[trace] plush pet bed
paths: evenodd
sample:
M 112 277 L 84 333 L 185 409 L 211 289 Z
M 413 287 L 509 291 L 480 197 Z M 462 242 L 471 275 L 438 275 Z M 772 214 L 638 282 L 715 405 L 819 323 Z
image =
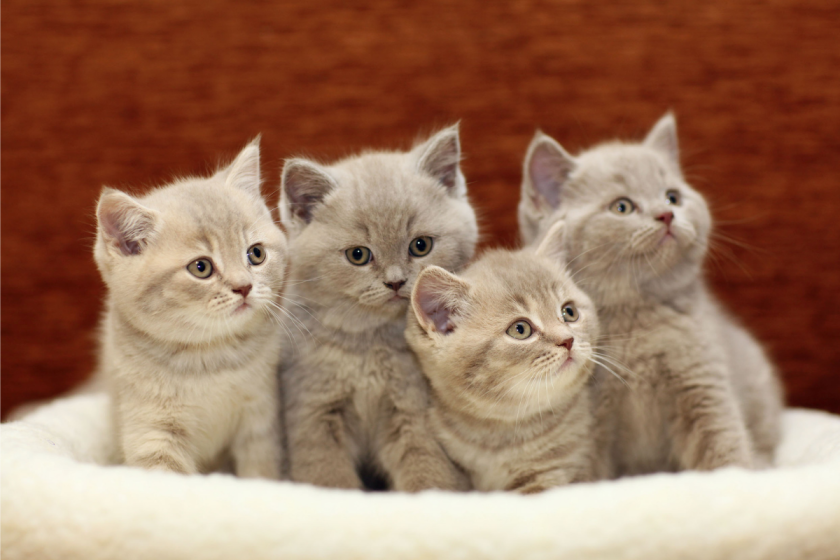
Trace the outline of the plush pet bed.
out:
M 95 394 L 57 400 L 19 421 L 0 426 L 2 458 L 2 559 L 148 559 L 379 558 L 513 558 L 521 560 L 544 558 L 675 559 L 840 558 L 840 417 L 815 411 L 787 410 L 776 468 L 760 472 L 726 469 L 711 473 L 664 474 L 565 487 L 537 495 L 425 492 L 418 495 L 330 490 L 290 483 L 239 479 L 223 474 L 189 477 L 112 465 L 113 452 L 107 395 Z

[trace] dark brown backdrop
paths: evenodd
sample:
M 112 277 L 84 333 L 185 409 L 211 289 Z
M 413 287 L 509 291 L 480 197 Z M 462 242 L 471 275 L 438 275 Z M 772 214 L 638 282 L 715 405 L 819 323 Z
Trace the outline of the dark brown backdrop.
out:
M 143 186 L 165 182 L 174 175 L 205 172 L 261 131 L 267 189 L 275 200 L 281 158 L 298 153 L 329 159 L 366 146 L 406 146 L 416 134 L 461 118 L 466 172 L 474 200 L 482 211 L 486 243 L 514 244 L 521 157 L 538 125 L 573 150 L 612 136 L 640 137 L 668 107 L 677 113 L 685 162 L 691 180 L 709 197 L 723 232 L 734 240 L 721 246 L 708 271 L 723 300 L 765 341 L 783 370 L 791 404 L 840 411 L 840 187 L 837 176 L 840 141 L 840 11 L 836 2 L 645 1 L 608 5 L 584 0 L 548 2 L 381 2 L 374 8 L 351 7 L 345 2 L 305 2 L 296 7 L 277 2 L 167 1 L 46 2 L 41 0 L 6 0 L 2 12 L 2 411 L 25 400 L 56 395 L 88 375 L 94 365 L 94 333 L 103 289 L 91 256 L 95 201 L 101 185 Z

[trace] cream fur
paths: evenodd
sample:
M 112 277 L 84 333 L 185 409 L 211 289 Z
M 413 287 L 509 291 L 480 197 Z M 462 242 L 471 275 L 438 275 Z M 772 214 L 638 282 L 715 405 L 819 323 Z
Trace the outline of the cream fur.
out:
M 429 392 L 404 338 L 406 306 L 417 274 L 425 266 L 434 264 L 455 271 L 472 256 L 477 237 L 476 217 L 466 197 L 466 184 L 459 168 L 460 146 L 457 126 L 443 130 L 408 152 L 369 152 L 325 166 L 303 159 L 288 160 L 284 168 L 280 211 L 289 229 L 293 257 L 289 311 L 295 315 L 287 327 L 294 335 L 282 372 L 291 479 L 323 486 L 361 488 L 360 469 L 375 472 L 396 490 L 415 491 L 430 487 L 457 488 L 464 483 L 429 432 L 425 418 Z M 423 256 L 412 255 L 409 248 L 420 238 L 431 239 L 431 250 Z M 354 265 L 348 255 L 355 248 L 369 252 L 370 262 Z
M 208 472 L 232 456 L 237 475 L 278 478 L 280 470 L 279 398 L 276 377 L 281 332 L 275 314 L 285 279 L 286 241 L 260 196 L 259 149 L 256 141 L 244 149 L 230 166 L 207 179 L 184 179 L 137 198 L 106 188 L 98 205 L 99 230 L 95 249 L 96 261 L 109 291 L 102 326 L 101 368 L 113 392 L 121 454 L 128 465 L 187 473 Z M 187 266 L 202 257 L 214 267 L 209 278 L 197 278 Z M 249 250 L 260 243 L 266 260 L 258 264 L 250 263 Z
M 660 120 L 642 144 L 607 143 L 572 158 L 552 139 L 538 132 L 526 155 L 520 212 L 521 232 L 526 243 L 538 240 L 551 223 L 561 218 L 567 226 L 566 257 L 577 282 L 597 304 L 607 362 L 597 371 L 592 382 L 598 435 L 606 475 L 612 476 L 665 470 L 710 469 L 725 466 L 764 466 L 770 464 L 778 436 L 782 397 L 777 374 L 757 342 L 720 307 L 706 287 L 701 270 L 711 230 L 711 218 L 703 197 L 686 183 L 680 170 L 675 121 L 669 113 Z M 622 382 L 606 371 L 607 367 L 626 379 Z
M 418 495 L 329 490 L 282 482 L 237 479 L 229 475 L 187 476 L 111 465 L 115 453 L 107 394 L 58 400 L 19 422 L 0 425 L 0 555 L 5 560 L 123 560 L 144 559 L 173 560 L 366 558 L 370 560 L 467 558 L 533 560 L 540 558 L 606 560 L 794 560 L 834 560 L 840 547 L 840 417 L 816 411 L 786 410 L 774 469 L 757 472 L 733 468 L 706 473 L 663 474 L 596 483 L 577 484 L 526 497 L 507 492 L 463 494 L 429 491 Z
M 549 257 L 555 246 L 562 247 L 562 223 L 557 223 L 537 250 L 488 251 L 457 276 L 435 266 L 423 270 L 415 285 L 406 336 L 432 386 L 433 402 L 428 414 L 436 435 L 450 457 L 468 473 L 475 490 L 515 490 L 522 493 L 534 493 L 567 483 L 594 480 L 593 458 L 592 415 L 586 383 L 593 368 L 593 344 L 598 338 L 598 323 L 594 304 L 574 284 L 554 257 Z M 516 340 L 508 331 L 518 326 L 530 335 Z M 577 314 L 564 321 L 563 307 L 573 305 Z

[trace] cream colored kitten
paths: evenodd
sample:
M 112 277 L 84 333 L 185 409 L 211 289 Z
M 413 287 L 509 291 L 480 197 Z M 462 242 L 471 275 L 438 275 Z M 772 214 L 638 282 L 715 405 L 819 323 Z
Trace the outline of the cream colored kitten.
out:
M 185 473 L 205 472 L 218 466 L 230 453 L 238 476 L 278 478 L 280 463 L 279 399 L 276 377 L 281 332 L 273 314 L 284 285 L 286 266 L 286 242 L 260 195 L 259 147 L 256 141 L 244 149 L 229 167 L 206 179 L 186 178 L 137 198 L 106 187 L 98 203 L 98 233 L 94 257 L 109 291 L 103 324 L 101 366 L 111 385 L 121 449 L 127 465 Z
M 464 265 L 473 254 L 477 236 L 476 218 L 466 196 L 465 180 L 459 168 L 460 150 L 457 126 L 443 130 L 408 152 L 369 152 L 325 166 L 303 159 L 290 159 L 284 167 L 281 212 L 290 234 L 290 247 L 294 257 L 290 287 L 295 317 L 296 346 L 291 349 L 282 375 L 291 479 L 328 487 L 362 488 L 359 470 L 374 471 L 386 479 L 390 488 L 407 491 L 463 487 L 463 480 L 429 432 L 425 418 L 429 391 L 404 337 L 406 310 L 416 276 L 425 265 L 437 265 L 453 271 Z
M 681 172 L 675 121 L 670 113 L 660 120 L 641 144 L 606 143 L 572 157 L 552 139 L 538 132 L 525 159 L 522 197 L 519 209 L 521 231 L 525 242 L 537 242 L 553 221 L 563 219 L 567 228 L 566 257 L 579 285 L 596 302 L 604 340 L 613 368 L 626 379 L 626 385 L 599 367 L 592 384 L 599 444 L 606 476 L 669 470 L 769 466 L 778 437 L 782 396 L 777 374 L 757 342 L 725 312 L 707 288 L 701 271 L 712 223 L 704 198 L 686 183 Z
M 593 303 L 577 288 L 551 253 L 562 240 L 562 223 L 558 223 L 536 251 L 488 251 L 457 277 L 438 267 L 429 267 L 420 274 L 414 288 L 406 336 L 432 386 L 433 404 L 429 412 L 430 422 L 449 456 L 469 474 L 474 489 L 485 491 L 510 489 L 529 494 L 572 482 L 592 480 L 594 451 L 590 402 L 586 384 L 592 370 L 593 344 L 598 335 L 598 322 Z

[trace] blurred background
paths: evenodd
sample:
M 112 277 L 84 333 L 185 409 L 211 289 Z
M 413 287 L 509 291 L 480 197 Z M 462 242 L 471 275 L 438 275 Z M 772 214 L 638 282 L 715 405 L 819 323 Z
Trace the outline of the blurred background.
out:
M 465 171 L 473 200 L 482 217 L 485 245 L 515 245 L 522 156 L 537 126 L 574 152 L 609 138 L 639 139 L 668 108 L 677 115 L 684 164 L 689 180 L 708 197 L 723 236 L 709 261 L 708 276 L 721 299 L 760 337 L 782 368 L 790 404 L 840 412 L 840 132 L 840 4 L 821 0 L 759 2 L 652 0 L 606 4 L 583 0 L 502 2 L 384 1 L 366 7 L 346 2 L 238 2 L 213 0 L 77 1 L 5 0 L 2 7 L 2 355 L 2 413 L 27 400 L 56 396 L 89 376 L 95 366 L 95 332 L 104 290 L 92 258 L 96 200 L 102 185 L 139 189 L 162 184 L 178 175 L 206 173 L 232 158 L 247 141 L 262 132 L 264 190 L 276 204 L 282 158 L 298 154 L 328 160 L 368 147 L 407 148 L 418 134 L 460 120 Z

